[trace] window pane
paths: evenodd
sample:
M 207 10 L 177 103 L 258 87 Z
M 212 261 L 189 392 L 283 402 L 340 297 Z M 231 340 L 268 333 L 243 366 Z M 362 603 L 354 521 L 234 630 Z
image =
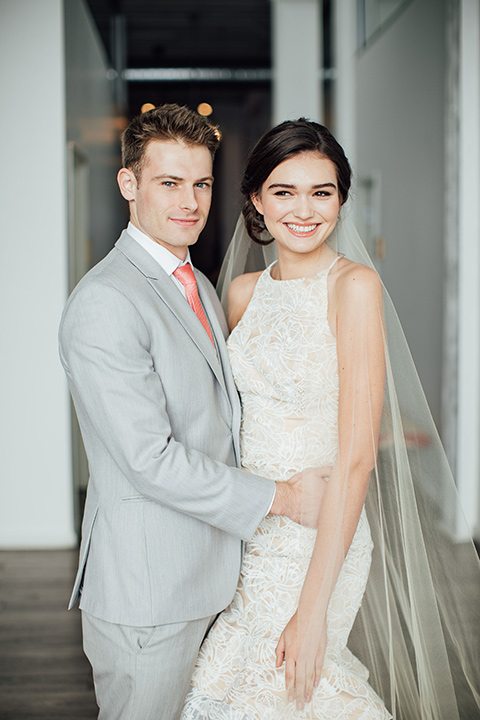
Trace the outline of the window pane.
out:
M 407 4 L 410 0 L 358 0 L 358 31 L 359 45 L 362 46 L 366 44 L 403 6 Z

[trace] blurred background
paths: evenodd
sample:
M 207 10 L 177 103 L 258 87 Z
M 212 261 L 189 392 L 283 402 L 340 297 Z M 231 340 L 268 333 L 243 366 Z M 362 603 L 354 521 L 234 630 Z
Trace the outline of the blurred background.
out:
M 68 294 L 85 272 L 110 250 L 127 222 L 127 207 L 116 186 L 116 174 L 120 166 L 119 136 L 129 119 L 145 106 L 177 101 L 207 115 L 221 130 L 223 141 L 215 162 L 214 200 L 209 223 L 194 251 L 194 262 L 214 281 L 241 206 L 239 184 L 247 152 L 265 129 L 285 119 L 306 116 L 326 124 L 342 143 L 356 173 L 351 212 L 397 308 L 441 437 L 445 444 L 472 533 L 480 534 L 480 2 L 471 0 L 0 0 L 0 119 L 3 165 L 0 197 L 3 227 L 0 266 L 1 336 L 0 447 L 0 549 L 73 548 L 77 543 L 88 470 L 57 351 L 57 327 Z

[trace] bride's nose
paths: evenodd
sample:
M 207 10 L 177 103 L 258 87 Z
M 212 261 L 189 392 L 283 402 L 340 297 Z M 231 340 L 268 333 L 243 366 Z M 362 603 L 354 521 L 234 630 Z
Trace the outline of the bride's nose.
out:
M 313 216 L 313 209 L 311 205 L 309 197 L 305 196 L 297 195 L 294 211 L 295 216 L 302 220 L 307 220 Z

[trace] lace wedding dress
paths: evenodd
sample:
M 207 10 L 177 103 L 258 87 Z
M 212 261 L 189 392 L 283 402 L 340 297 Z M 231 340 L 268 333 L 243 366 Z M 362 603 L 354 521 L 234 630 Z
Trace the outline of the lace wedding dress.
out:
M 328 640 L 320 683 L 304 711 L 297 711 L 294 703 L 287 703 L 283 667 L 275 669 L 275 647 L 285 626 L 295 612 L 315 540 L 315 531 L 278 516 L 266 516 L 245 549 L 239 586 L 231 605 L 220 615 L 201 648 L 181 720 L 284 720 L 306 718 L 321 720 L 386 720 L 392 717 L 368 683 L 368 671 L 346 647 L 348 637 L 362 600 L 370 568 L 372 544 L 368 522 L 363 509 L 356 532 L 329 603 L 327 619 Z M 242 465 L 246 470 L 281 481 L 308 467 L 332 465 L 336 457 L 337 439 L 338 377 L 335 339 L 330 330 L 327 318 L 327 278 L 331 266 L 314 277 L 280 281 L 272 280 L 269 267 L 260 276 L 251 300 L 241 320 L 230 335 L 228 346 L 234 377 L 241 396 L 243 412 L 241 434 Z

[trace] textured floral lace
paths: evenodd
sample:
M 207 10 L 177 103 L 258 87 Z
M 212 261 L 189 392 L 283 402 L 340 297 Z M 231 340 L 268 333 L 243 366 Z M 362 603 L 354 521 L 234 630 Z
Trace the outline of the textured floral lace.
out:
M 299 720 L 305 718 L 320 720 L 385 720 L 391 716 L 368 683 L 368 671 L 345 646 L 364 593 L 371 561 L 372 543 L 366 515 L 364 511 L 330 600 L 327 619 L 328 640 L 321 681 L 310 704 L 302 712 L 286 701 L 284 668 L 275 669 L 275 648 L 282 631 L 296 609 L 315 539 L 315 531 L 297 524 L 284 517 L 270 516 L 263 520 L 250 542 L 246 544 L 239 586 L 231 605 L 220 615 L 201 648 L 181 720 Z M 228 346 L 233 372 L 242 402 L 241 448 L 243 467 L 251 472 L 284 481 L 304 468 L 334 464 L 337 448 L 338 377 L 335 340 L 328 324 L 327 269 L 313 277 L 284 281 L 274 281 L 268 267 L 258 281 L 252 298 L 241 320 L 229 337 Z

